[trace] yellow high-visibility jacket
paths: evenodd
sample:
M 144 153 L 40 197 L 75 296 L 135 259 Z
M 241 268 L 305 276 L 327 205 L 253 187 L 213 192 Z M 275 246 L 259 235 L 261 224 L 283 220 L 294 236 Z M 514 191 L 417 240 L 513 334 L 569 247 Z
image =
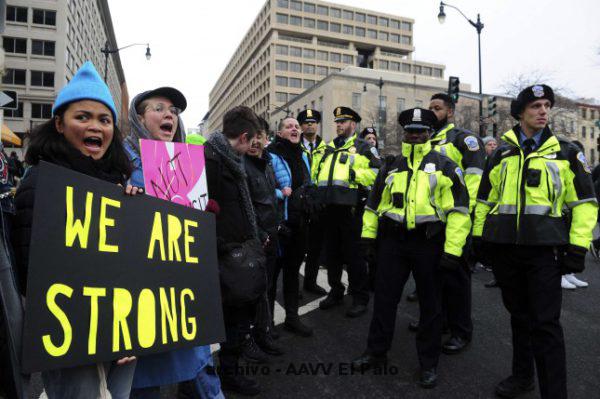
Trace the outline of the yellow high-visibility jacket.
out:
M 408 231 L 412 230 L 421 225 L 432 223 L 445 224 L 445 235 L 444 252 L 460 257 L 471 227 L 471 219 L 469 213 L 469 196 L 463 177 L 463 173 L 456 163 L 432 149 L 430 141 L 419 145 L 402 144 L 402 154 L 386 162 L 379 172 L 366 206 L 363 221 L 362 238 L 376 238 L 380 221 L 388 218 L 400 224 Z
M 433 135 L 430 141 L 435 150 L 447 156 L 455 162 L 464 172 L 464 178 L 469 194 L 470 201 L 469 206 L 470 211 L 473 212 L 475 207 L 478 189 L 480 184 L 485 164 L 486 153 L 481 139 L 471 132 L 462 129 L 456 128 L 453 123 L 450 123 Z
M 530 245 L 543 245 L 554 246 L 571 244 L 588 249 L 592 236 L 592 230 L 597 221 L 598 206 L 591 177 L 591 172 L 584 155 L 577 146 L 553 135 L 549 128 L 544 128 L 539 147 L 525 158 L 518 139 L 519 125 L 502 136 L 503 143 L 488 160 L 478 194 L 473 231 L 473 236 L 491 242 Z
M 302 137 L 301 141 L 302 149 L 306 154 L 309 160 L 311 168 L 311 180 L 316 183 L 317 179 L 317 170 L 320 163 L 326 151 L 327 145 L 323 139 L 319 136 L 316 135 L 315 146 L 311 152 L 309 147 L 306 146 Z
M 321 199 L 324 204 L 357 206 L 358 202 L 358 186 L 368 187 L 373 184 L 376 174 L 372 167 L 379 167 L 379 162 L 370 150 L 370 144 L 354 135 L 340 145 L 340 136 L 329 144 L 323 157 L 316 170 L 316 182 Z

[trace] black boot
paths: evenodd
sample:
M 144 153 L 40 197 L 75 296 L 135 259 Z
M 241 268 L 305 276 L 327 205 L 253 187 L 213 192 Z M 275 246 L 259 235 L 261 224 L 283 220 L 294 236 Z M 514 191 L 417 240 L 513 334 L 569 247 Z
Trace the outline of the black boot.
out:
M 531 391 L 535 389 L 534 383 L 533 379 L 527 380 L 522 380 L 517 378 L 513 376 L 511 376 L 498 383 L 495 389 L 495 394 L 500 397 L 512 399 Z
M 262 351 L 270 355 L 276 356 L 280 356 L 284 354 L 283 350 L 273 339 L 270 332 L 261 332 L 255 333 L 255 341 Z
M 321 296 L 323 296 L 327 295 L 327 291 L 326 290 L 315 283 L 307 283 L 305 282 L 303 289 L 308 292 Z
M 367 349 L 362 355 L 355 359 L 351 361 L 351 366 L 352 370 L 359 371 L 365 371 L 369 369 L 384 365 L 387 361 L 387 356 L 384 354 L 378 355 Z
M 343 297 L 335 297 L 330 293 L 326 298 L 319 303 L 319 308 L 323 310 L 326 310 L 334 307 L 339 305 L 343 303 Z
M 238 355 L 231 353 L 225 353 L 219 352 L 220 365 L 219 374 L 222 390 L 234 392 L 242 395 L 251 396 L 257 395 L 261 392 L 257 381 L 247 377 L 243 373 L 243 369 L 238 367 Z
M 302 322 L 297 315 L 293 316 L 287 316 L 284 325 L 285 329 L 297 335 L 304 337 L 309 337 L 313 335 L 313 330 Z
M 246 338 L 242 345 L 242 356 L 247 362 L 252 363 L 257 363 L 261 364 L 268 363 L 269 360 L 268 357 L 257 344 L 251 335 L 247 338 Z
M 362 315 L 367 312 L 367 306 L 363 304 L 353 304 L 353 306 L 347 310 L 346 315 L 347 317 L 354 318 L 358 317 Z
M 419 385 L 423 388 L 428 389 L 434 388 L 437 384 L 437 372 L 435 366 L 434 368 L 424 369 L 421 370 L 420 375 Z

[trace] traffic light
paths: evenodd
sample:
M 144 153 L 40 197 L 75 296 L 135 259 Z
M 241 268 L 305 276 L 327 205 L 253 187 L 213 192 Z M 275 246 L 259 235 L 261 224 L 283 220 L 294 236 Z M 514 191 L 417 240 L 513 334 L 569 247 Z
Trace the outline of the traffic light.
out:
M 448 90 L 448 94 L 452 99 L 456 104 L 458 102 L 460 89 L 459 88 L 460 81 L 458 77 L 451 76 L 449 79 Z
M 496 116 L 497 112 L 497 106 L 496 102 L 497 98 L 496 96 L 492 96 L 488 97 L 488 117 L 492 118 Z

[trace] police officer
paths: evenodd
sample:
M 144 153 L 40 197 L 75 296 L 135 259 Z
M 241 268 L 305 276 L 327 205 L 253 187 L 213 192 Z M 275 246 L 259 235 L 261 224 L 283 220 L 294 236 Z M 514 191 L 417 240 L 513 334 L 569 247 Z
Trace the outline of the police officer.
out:
M 352 307 L 345 313 L 349 317 L 357 317 L 365 313 L 369 297 L 366 264 L 359 247 L 362 220 L 358 211 L 358 191 L 360 186 L 366 187 L 373 184 L 376 175 L 370 167 L 380 164 L 370 151 L 370 145 L 357 137 L 356 128 L 361 119 L 360 115 L 349 107 L 337 107 L 334 112 L 338 136 L 329 144 L 316 172 L 318 188 L 322 202 L 325 206 L 324 215 L 324 227 L 328 281 L 331 288 L 326 299 L 319 303 L 320 309 L 328 309 L 342 303 L 345 288 L 341 281 L 343 264 L 347 265 L 349 284 L 349 292 L 353 299 Z
M 549 112 L 555 101 L 553 90 L 548 85 L 534 85 L 524 89 L 511 104 L 511 115 L 520 122 L 502 136 L 502 143 L 487 163 L 478 195 L 473 232 L 476 253 L 480 258 L 491 252 L 494 257 L 489 257 L 495 277 L 502 293 L 503 302 L 511 316 L 513 351 L 512 374 L 497 385 L 495 391 L 498 396 L 512 398 L 534 389 L 534 361 L 535 361 L 541 398 L 567 398 L 565 352 L 563 333 L 560 323 L 561 301 L 561 274 L 581 272 L 584 268 L 586 250 L 590 243 L 598 209 L 589 167 L 583 153 L 574 145 L 555 136 L 548 126 Z
M 308 228 L 308 247 L 306 256 L 303 289 L 307 291 L 322 296 L 327 294 L 326 290 L 316 284 L 317 276 L 320 263 L 320 258 L 323 239 L 323 229 L 320 212 L 314 212 L 310 218 Z M 319 125 L 321 121 L 321 112 L 311 109 L 302 110 L 298 115 L 298 121 L 302 130 L 301 139 L 302 150 L 307 154 L 311 167 L 311 178 L 314 183 L 316 180 L 316 171 L 321 160 L 325 152 L 327 145 L 317 133 Z
M 471 213 L 474 211 L 477 193 L 484 167 L 486 154 L 482 141 L 471 132 L 458 128 L 453 124 L 455 104 L 449 94 L 439 93 L 431 97 L 429 109 L 436 114 L 437 121 L 434 126 L 435 131 L 431 139 L 432 148 L 453 160 L 464 172 L 464 178 L 469 194 L 469 209 Z M 448 328 L 450 332 L 450 338 L 442 345 L 442 351 L 447 354 L 455 354 L 461 352 L 471 342 L 473 326 L 471 316 L 471 279 L 470 266 L 475 264 L 469 251 L 465 251 L 464 255 L 466 267 L 451 271 L 444 271 L 442 289 L 442 305 Z
M 367 348 L 363 355 L 352 362 L 353 368 L 361 370 L 384 363 L 392 341 L 398 304 L 401 298 L 403 288 L 411 272 L 415 278 L 420 308 L 420 321 L 416 339 L 416 343 L 421 371 L 419 384 L 424 388 L 433 388 L 437 381 L 437 366 L 441 348 L 442 325 L 440 287 L 441 282 L 440 269 L 455 270 L 463 266 L 461 256 L 471 225 L 468 206 L 469 199 L 461 169 L 450 159 L 432 150 L 429 134 L 436 121 L 435 113 L 421 108 L 403 111 L 397 120 L 406 130 L 401 154 L 393 158 L 388 158 L 378 174 L 366 207 L 363 222 L 362 236 L 364 240 L 377 241 L 378 270 L 376 280 L 373 317 L 370 327 Z

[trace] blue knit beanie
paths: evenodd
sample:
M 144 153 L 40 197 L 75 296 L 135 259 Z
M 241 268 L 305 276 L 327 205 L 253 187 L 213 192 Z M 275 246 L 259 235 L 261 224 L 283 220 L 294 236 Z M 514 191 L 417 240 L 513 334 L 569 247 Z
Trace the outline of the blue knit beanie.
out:
M 115 124 L 118 116 L 114 102 L 108 87 L 99 75 L 91 61 L 86 61 L 77 72 L 70 81 L 58 94 L 52 109 L 52 115 L 55 116 L 58 109 L 65 105 L 76 101 L 85 100 L 92 100 L 100 102 L 107 106 L 111 111 L 113 115 L 113 119 Z

